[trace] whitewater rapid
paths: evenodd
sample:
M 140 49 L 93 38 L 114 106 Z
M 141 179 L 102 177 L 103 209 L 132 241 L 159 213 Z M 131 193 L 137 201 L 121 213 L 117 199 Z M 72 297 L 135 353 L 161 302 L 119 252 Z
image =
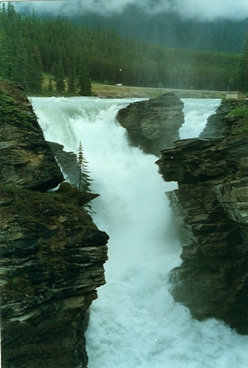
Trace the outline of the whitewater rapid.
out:
M 106 100 L 95 98 L 32 98 L 33 105 L 46 139 L 63 144 L 66 150 L 76 152 L 81 141 L 89 164 L 88 168 L 93 179 L 92 191 L 102 195 L 93 201 L 93 207 L 95 211 L 94 220 L 98 227 L 110 234 L 109 249 L 109 259 L 105 267 L 107 284 L 98 290 L 98 299 L 92 304 L 90 321 L 86 336 L 90 368 L 248 368 L 248 337 L 240 336 L 222 323 L 213 319 L 201 322 L 192 319 L 187 308 L 174 302 L 169 292 L 168 274 L 170 270 L 181 263 L 179 255 L 181 247 L 174 231 L 169 204 L 164 192 L 174 188 L 176 183 L 165 183 L 158 173 L 158 168 L 155 164 L 156 157 L 143 154 L 138 148 L 131 148 L 128 144 L 124 129 L 116 122 L 115 117 L 118 110 L 132 100 Z M 180 138 L 197 137 L 203 128 L 207 118 L 215 110 L 219 100 L 185 100 L 185 124 L 180 130 Z

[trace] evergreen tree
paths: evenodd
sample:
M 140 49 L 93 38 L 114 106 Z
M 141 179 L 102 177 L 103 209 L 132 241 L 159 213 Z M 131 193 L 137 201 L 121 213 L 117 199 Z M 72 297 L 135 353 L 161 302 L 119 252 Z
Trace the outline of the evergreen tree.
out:
M 36 19 L 34 14 L 25 17 L 16 12 L 10 2 L 6 7 L 4 3 L 0 7 L 0 76 L 22 84 L 30 92 L 40 92 L 42 88 L 42 73 L 52 74 L 56 83 L 56 88 L 60 94 L 65 91 L 65 79 L 68 79 L 68 89 L 71 93 L 78 92 L 82 95 L 91 95 L 91 78 L 99 82 L 109 81 L 111 83 L 120 83 L 120 68 L 121 70 L 121 82 L 127 85 L 154 87 L 163 85 L 168 88 L 185 88 L 222 90 L 231 89 L 237 89 L 238 81 L 242 90 L 248 90 L 248 74 L 247 70 L 248 60 L 248 45 L 246 45 L 242 58 L 238 55 L 213 52 L 202 52 L 183 49 L 169 49 L 162 46 L 149 44 L 131 39 L 122 39 L 116 32 L 99 29 L 94 31 L 84 26 L 79 26 L 61 18 L 53 19 Z M 240 72 L 238 76 L 238 65 L 240 64 Z
M 13 66 L 12 58 L 10 53 L 9 40 L 6 36 L 7 35 L 1 35 L 0 42 L 0 74 L 3 78 L 7 79 L 11 79 Z
M 33 92 L 37 92 L 41 91 L 42 87 L 43 78 L 42 71 L 41 59 L 39 49 L 37 45 L 36 45 L 31 48 L 31 53 L 29 53 L 29 60 L 28 66 L 29 64 L 28 79 L 28 87 L 29 91 Z
M 49 80 L 48 91 L 51 92 L 53 91 L 52 80 L 52 78 L 49 78 Z
M 248 37 L 242 54 L 239 69 L 239 90 L 245 92 L 247 92 L 248 90 Z
M 76 70 L 74 60 L 72 59 L 69 65 L 69 69 L 68 84 L 68 90 L 70 93 L 74 93 L 76 89 L 76 80 L 75 82 L 76 76 Z
M 90 96 L 91 94 L 91 83 L 89 73 L 89 69 L 87 65 L 87 64 L 80 63 L 79 74 L 78 80 L 79 94 L 83 96 Z
M 59 93 L 62 93 L 65 89 L 64 73 L 63 69 L 63 65 L 61 59 L 55 64 L 54 69 L 54 77 L 56 84 L 56 88 Z
M 78 156 L 77 156 L 79 168 L 79 172 L 78 187 L 79 191 L 89 192 L 90 190 L 90 184 L 92 180 L 91 179 L 89 175 L 89 172 L 87 168 L 88 164 L 84 156 L 83 149 L 81 142 L 80 143 L 78 150 Z

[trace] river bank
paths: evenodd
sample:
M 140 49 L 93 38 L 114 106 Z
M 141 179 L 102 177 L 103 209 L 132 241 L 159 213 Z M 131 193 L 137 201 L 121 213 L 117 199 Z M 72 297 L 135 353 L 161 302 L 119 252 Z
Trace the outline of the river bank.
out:
M 92 83 L 92 97 L 109 98 L 150 98 L 157 97 L 162 94 L 168 92 L 173 92 L 177 97 L 182 98 L 217 98 L 222 99 L 226 98 L 228 91 L 216 91 L 204 90 L 182 89 L 159 88 L 145 87 L 122 86 L 118 85 L 109 85 L 98 83 Z M 79 95 L 77 94 L 71 94 L 66 91 L 61 94 L 55 91 L 49 92 L 45 89 L 43 93 L 41 93 L 32 95 L 32 97 L 74 97 Z
M 177 97 L 182 98 L 218 98 L 222 99 L 226 97 L 227 91 L 210 91 L 206 90 L 180 89 L 159 88 L 143 87 L 120 86 L 112 85 L 108 85 L 93 83 L 92 86 L 92 90 L 93 94 L 99 97 L 108 98 L 120 98 L 143 97 L 148 97 L 146 98 L 156 97 L 164 93 L 169 92 L 174 92 Z

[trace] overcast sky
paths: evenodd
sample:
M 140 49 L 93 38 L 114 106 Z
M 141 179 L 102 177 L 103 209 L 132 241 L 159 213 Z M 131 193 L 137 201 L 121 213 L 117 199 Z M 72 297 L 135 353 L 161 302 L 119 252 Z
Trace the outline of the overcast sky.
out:
M 191 18 L 203 21 L 208 21 L 215 20 L 219 18 L 241 20 L 248 17 L 248 0 L 67 0 L 63 2 L 57 1 L 36 1 L 34 6 L 35 10 L 45 10 L 49 12 L 55 12 L 59 14 L 69 15 L 73 13 L 88 12 L 111 15 L 122 12 L 128 5 L 134 5 L 142 9 L 144 12 L 152 14 L 174 11 L 183 18 Z M 20 4 L 19 6 L 25 6 Z

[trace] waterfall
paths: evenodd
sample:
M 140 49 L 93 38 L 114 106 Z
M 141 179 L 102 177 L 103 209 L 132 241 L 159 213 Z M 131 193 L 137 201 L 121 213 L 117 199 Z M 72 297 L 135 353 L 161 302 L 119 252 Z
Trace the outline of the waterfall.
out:
M 180 139 L 182 139 L 198 137 L 204 128 L 207 122 L 208 117 L 215 112 L 216 108 L 220 103 L 220 99 L 182 99 L 184 106 L 185 122 L 182 126 L 179 131 Z
M 246 368 L 248 359 L 247 343 L 248 337 L 238 335 L 223 323 L 214 319 L 209 319 L 203 322 L 192 319 L 187 308 L 174 302 L 169 292 L 168 274 L 171 269 L 180 264 L 180 245 L 174 233 L 169 204 L 164 192 L 176 187 L 176 183 L 165 183 L 158 173 L 155 156 L 143 154 L 139 149 L 128 146 L 125 131 L 115 120 L 117 110 L 134 100 L 103 100 L 96 98 L 33 98 L 32 102 L 46 139 L 63 144 L 67 150 L 76 152 L 81 140 L 93 180 L 92 191 L 101 195 L 92 203 L 95 211 L 94 220 L 98 227 L 110 234 L 109 251 L 109 259 L 105 267 L 107 284 L 98 290 L 98 299 L 92 304 L 90 322 L 86 335 L 89 360 L 89 368 L 222 368 Z M 218 100 L 184 100 L 185 106 L 186 122 L 180 132 L 182 138 L 199 135 L 207 117 L 218 104 Z

